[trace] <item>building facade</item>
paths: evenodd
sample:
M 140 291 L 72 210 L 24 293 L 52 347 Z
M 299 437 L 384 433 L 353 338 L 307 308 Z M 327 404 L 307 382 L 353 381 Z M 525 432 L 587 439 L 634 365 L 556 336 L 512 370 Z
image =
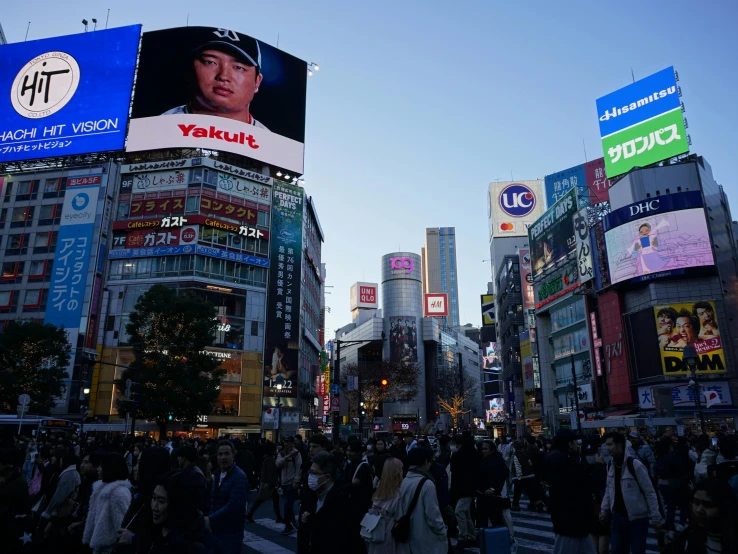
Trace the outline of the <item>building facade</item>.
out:
M 447 227 L 443 228 L 427 228 L 425 235 L 425 246 L 421 249 L 423 293 L 444 293 L 448 295 L 449 315 L 445 318 L 447 327 L 455 327 L 459 325 L 459 302 L 457 272 L 455 227 Z

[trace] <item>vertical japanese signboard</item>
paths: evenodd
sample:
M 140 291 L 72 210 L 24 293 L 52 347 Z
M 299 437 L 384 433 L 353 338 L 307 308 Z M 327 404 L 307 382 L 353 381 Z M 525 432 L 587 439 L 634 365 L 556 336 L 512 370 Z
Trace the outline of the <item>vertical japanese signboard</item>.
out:
M 577 265 L 579 276 L 579 283 L 586 283 L 594 277 L 594 272 L 592 250 L 589 228 L 587 221 L 587 208 L 582 208 L 573 215 L 573 224 L 575 233 L 577 260 Z
M 520 273 L 523 292 L 523 308 L 526 315 L 529 309 L 530 310 L 535 308 L 535 302 L 532 271 L 531 258 L 529 249 L 521 249 L 519 252 Z
M 264 396 L 297 397 L 300 324 L 300 293 L 302 271 L 301 264 L 302 260 L 304 191 L 299 187 L 281 183 L 275 183 L 273 190 L 272 222 L 267 320 L 267 347 L 265 354 Z M 278 391 L 277 384 L 281 384 L 282 388 Z
M 53 270 L 45 316 L 45 322 L 66 329 L 69 343 L 76 348 L 85 291 L 100 187 L 102 183 L 102 174 L 68 177 L 53 265 Z M 72 355 L 67 372 L 70 379 L 74 360 Z M 66 390 L 69 390 L 69 379 L 65 379 Z

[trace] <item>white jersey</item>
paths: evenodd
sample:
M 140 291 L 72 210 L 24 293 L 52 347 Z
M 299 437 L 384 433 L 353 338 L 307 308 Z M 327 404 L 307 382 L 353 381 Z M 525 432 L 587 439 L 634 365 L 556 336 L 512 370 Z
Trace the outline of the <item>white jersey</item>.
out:
M 163 115 L 190 114 L 188 109 L 187 104 L 178 106 L 167 111 L 162 114 Z M 266 127 L 252 116 L 250 114 L 251 122 L 247 124 L 263 129 L 268 130 Z

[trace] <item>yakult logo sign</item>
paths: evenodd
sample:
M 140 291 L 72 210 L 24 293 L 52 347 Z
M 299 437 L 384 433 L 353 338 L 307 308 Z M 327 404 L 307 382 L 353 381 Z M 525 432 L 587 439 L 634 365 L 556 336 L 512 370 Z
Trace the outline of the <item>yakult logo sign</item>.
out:
M 499 198 L 499 204 L 502 210 L 507 214 L 513 217 L 523 217 L 531 213 L 535 207 L 536 201 L 534 192 L 527 186 L 520 183 L 517 183 L 506 186 L 501 192 Z
M 405 257 L 403 258 L 390 258 L 391 270 L 406 270 L 406 273 L 409 274 L 413 272 L 414 266 L 413 258 Z M 402 271 L 398 271 L 397 273 L 402 273 Z M 395 273 L 395 271 L 392 272 Z

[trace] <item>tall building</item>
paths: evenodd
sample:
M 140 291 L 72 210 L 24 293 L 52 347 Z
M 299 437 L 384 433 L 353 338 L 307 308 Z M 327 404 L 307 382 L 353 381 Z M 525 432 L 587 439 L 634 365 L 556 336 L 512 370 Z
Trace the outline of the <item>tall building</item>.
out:
M 449 316 L 445 319 L 448 327 L 459 327 L 459 307 L 457 273 L 455 227 L 446 227 L 444 228 L 426 228 L 425 245 L 421 250 L 423 289 L 423 293 L 444 293 L 448 294 L 449 310 Z

